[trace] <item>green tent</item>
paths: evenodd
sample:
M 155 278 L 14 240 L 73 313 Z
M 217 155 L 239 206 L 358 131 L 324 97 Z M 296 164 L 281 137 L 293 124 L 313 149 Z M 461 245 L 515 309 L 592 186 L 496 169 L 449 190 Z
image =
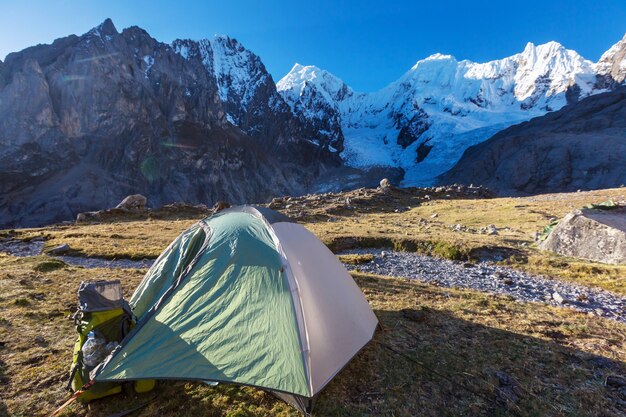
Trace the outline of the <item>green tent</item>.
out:
M 315 398 L 320 391 L 372 337 L 377 324 L 376 318 L 360 290 L 340 262 L 312 233 L 278 213 L 261 207 L 243 206 L 224 210 L 194 225 L 180 235 L 161 255 L 146 275 L 129 302 L 139 323 L 104 362 L 91 373 L 95 382 L 129 381 L 147 379 L 165 379 L 210 381 L 252 386 L 268 390 L 305 413 L 310 413 Z

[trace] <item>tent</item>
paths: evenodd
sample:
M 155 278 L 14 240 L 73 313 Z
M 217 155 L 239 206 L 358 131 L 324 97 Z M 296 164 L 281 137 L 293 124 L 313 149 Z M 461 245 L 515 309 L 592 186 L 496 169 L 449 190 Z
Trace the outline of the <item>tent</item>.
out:
M 241 206 L 224 210 L 197 223 L 181 234 L 157 259 L 128 302 L 139 322 L 104 362 L 91 373 L 95 382 L 133 381 L 147 379 L 197 380 L 253 386 L 269 391 L 306 414 L 310 413 L 316 396 L 373 336 L 378 322 L 364 296 L 338 259 L 311 233 L 282 214 L 261 207 Z

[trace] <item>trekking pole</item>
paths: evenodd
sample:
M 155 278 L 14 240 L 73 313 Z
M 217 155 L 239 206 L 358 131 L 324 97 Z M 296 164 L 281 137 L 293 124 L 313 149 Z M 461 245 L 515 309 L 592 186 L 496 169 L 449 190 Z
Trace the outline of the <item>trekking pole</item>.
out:
M 81 389 L 76 391 L 67 401 L 54 411 L 51 415 L 51 417 L 53 417 L 57 415 L 76 400 L 79 396 L 87 390 L 96 382 L 92 381 L 89 381 L 91 382 L 86 383 Z

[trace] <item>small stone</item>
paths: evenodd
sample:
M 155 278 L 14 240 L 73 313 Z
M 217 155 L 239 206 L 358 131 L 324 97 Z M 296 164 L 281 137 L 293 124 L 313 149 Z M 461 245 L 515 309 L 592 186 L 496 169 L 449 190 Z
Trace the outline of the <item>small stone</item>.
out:
M 70 251 L 70 247 L 69 244 L 62 244 L 60 245 L 55 247 L 49 250 L 48 253 L 52 255 L 61 255 Z
M 438 216 L 438 214 L 437 213 L 433 213 L 430 217 L 431 218 L 437 218 Z
M 508 279 L 504 279 L 503 282 L 506 285 L 512 285 L 514 283 L 513 280 L 506 278 Z
M 390 181 L 386 178 L 384 178 L 380 181 L 379 185 L 381 189 L 386 189 L 390 187 L 391 185 Z
M 553 300 L 560 304 L 563 304 L 567 301 L 557 292 L 553 292 L 552 297 Z
M 503 405 L 509 402 L 517 403 L 524 393 L 519 383 L 515 378 L 503 371 L 497 371 L 494 375 L 498 381 L 498 386 L 496 390 L 496 402 Z
M 212 209 L 213 211 L 213 213 L 218 213 L 216 212 L 221 211 L 230 207 L 230 205 L 228 202 L 224 201 L 218 201 L 218 202 L 214 204 Z

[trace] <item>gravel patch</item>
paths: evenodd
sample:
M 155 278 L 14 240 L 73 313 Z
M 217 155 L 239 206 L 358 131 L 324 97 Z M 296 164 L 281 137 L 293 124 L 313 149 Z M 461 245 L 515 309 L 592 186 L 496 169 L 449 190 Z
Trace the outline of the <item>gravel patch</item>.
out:
M 41 254 L 43 250 L 44 245 L 44 241 L 41 239 L 34 239 L 29 241 L 17 240 L 9 238 L 0 239 L 0 252 L 4 252 L 10 255 L 22 257 L 29 256 L 36 256 Z
M 71 265 L 84 267 L 85 268 L 98 268 L 121 269 L 146 269 L 151 267 L 155 260 L 151 259 L 134 260 L 128 259 L 107 259 L 70 256 L 55 256 L 55 258 L 61 260 L 66 263 Z
M 51 256 L 54 258 L 61 260 L 67 264 L 89 268 L 131 269 L 147 269 L 154 263 L 155 259 L 130 260 L 132 259 L 110 259 L 70 256 Z M 44 240 L 34 240 L 28 241 L 12 239 L 2 239 L 0 242 L 0 252 L 4 252 L 14 256 L 22 257 L 42 255 L 44 244 Z
M 370 262 L 357 265 L 346 265 L 347 269 L 388 276 L 409 278 L 445 287 L 468 288 L 491 293 L 508 295 L 520 301 L 540 302 L 558 306 L 563 306 L 626 323 L 626 298 L 610 292 L 529 274 L 521 271 L 487 262 L 472 264 L 457 262 L 411 253 L 377 249 L 357 249 L 342 252 L 339 254 L 372 254 L 375 258 Z

